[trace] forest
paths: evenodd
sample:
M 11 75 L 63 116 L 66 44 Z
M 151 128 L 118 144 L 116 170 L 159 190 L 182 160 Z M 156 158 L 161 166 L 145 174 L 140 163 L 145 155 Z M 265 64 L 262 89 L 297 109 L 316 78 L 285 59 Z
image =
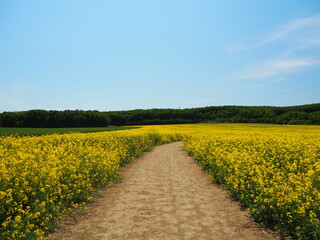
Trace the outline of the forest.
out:
M 215 106 L 198 108 L 176 109 L 149 109 L 145 110 L 141 109 L 122 111 L 110 111 L 106 112 L 98 111 L 72 110 L 56 111 L 58 110 L 34 110 L 14 112 L 4 112 L 0 114 L 0 127 L 35 127 L 39 128 L 72 127 L 96 127 L 130 125 L 176 124 L 195 123 L 260 123 L 283 124 L 320 125 L 320 103 L 314 104 L 284 107 L 266 106 Z

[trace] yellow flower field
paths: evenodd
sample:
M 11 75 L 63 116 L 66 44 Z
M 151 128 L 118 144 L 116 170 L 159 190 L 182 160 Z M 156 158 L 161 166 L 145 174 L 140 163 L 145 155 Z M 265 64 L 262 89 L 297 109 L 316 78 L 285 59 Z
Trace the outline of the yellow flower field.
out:
M 277 230 L 288 233 L 295 238 L 308 239 L 320 239 L 320 130 L 319 126 L 310 127 L 306 126 L 283 126 L 261 125 L 227 125 L 213 126 L 200 128 L 197 134 L 189 135 L 184 140 L 186 150 L 197 159 L 197 160 L 212 177 L 215 182 L 224 184 L 231 192 L 232 197 L 240 201 L 249 208 L 252 214 L 258 221 L 262 221 L 268 225 L 275 226 Z
M 0 137 L 0 239 L 40 239 L 46 230 L 53 227 L 57 216 L 71 208 L 79 206 L 92 198 L 95 187 L 105 186 L 120 179 L 119 167 L 125 163 L 131 161 L 138 155 L 157 144 L 176 140 L 176 134 L 164 135 L 149 133 L 141 129 L 140 131 L 132 130 L 101 133 L 79 133 L 60 135 L 52 135 L 37 137 Z
M 0 239 L 41 239 L 46 231 L 53 228 L 57 217 L 72 208 L 82 205 L 94 196 L 96 187 L 106 186 L 120 180 L 119 167 L 132 160 L 143 152 L 159 144 L 180 140 L 184 141 L 186 151 L 195 158 L 212 177 L 215 182 L 224 184 L 230 191 L 232 196 L 248 207 L 255 218 L 290 234 L 295 238 L 308 239 L 320 239 L 320 126 L 287 126 L 255 124 L 190 124 L 182 125 L 144 126 L 138 129 L 112 132 L 57 134 L 35 137 L 0 137 Z

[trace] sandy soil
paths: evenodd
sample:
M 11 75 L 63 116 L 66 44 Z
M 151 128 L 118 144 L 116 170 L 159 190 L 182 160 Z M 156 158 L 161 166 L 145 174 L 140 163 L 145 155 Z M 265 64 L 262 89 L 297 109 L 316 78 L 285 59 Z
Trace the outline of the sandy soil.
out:
M 260 228 L 247 217 L 248 212 L 242 209 L 238 203 L 226 198 L 228 192 L 211 183 L 210 177 L 202 171 L 200 167 L 182 148 L 182 142 L 177 142 L 160 146 L 146 153 L 125 168 L 124 178 L 122 182 L 104 192 L 103 197 L 98 199 L 95 203 L 91 204 L 85 214 L 80 217 L 75 221 L 65 221 L 55 234 L 50 235 L 49 240 L 73 240 L 136 239 L 192 239 L 196 240 L 203 239 L 215 239 L 219 240 L 230 239 L 244 239 L 248 240 L 271 239 L 279 239 L 277 236 L 266 230 Z

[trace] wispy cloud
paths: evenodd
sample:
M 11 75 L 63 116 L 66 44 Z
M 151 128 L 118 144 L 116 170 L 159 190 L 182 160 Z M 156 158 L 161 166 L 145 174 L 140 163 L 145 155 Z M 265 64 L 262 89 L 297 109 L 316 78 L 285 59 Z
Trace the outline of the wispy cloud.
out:
M 290 34 L 296 32 L 299 30 L 307 28 L 312 28 L 309 30 L 319 32 L 320 28 L 320 13 L 311 17 L 294 20 L 284 25 L 277 31 L 272 34 L 264 40 L 254 46 L 255 47 L 257 47 L 280 40 L 285 38 Z M 317 39 L 311 39 L 311 41 L 315 40 L 319 40 Z
M 258 83 L 250 87 L 260 87 L 275 83 L 276 79 L 282 79 L 288 74 L 303 70 L 313 66 L 320 65 L 320 58 L 317 54 L 320 46 L 320 13 L 319 13 L 310 17 L 298 19 L 292 21 L 279 27 L 275 32 L 266 37 L 261 41 L 246 46 L 239 43 L 230 46 L 227 50 L 229 53 L 233 53 L 241 51 L 246 51 L 255 49 L 264 50 L 264 48 L 270 45 L 275 45 L 274 56 L 272 59 L 264 60 L 258 60 L 253 64 L 249 64 L 237 71 L 231 74 L 231 78 L 242 80 L 254 80 L 254 79 L 263 81 L 266 83 Z
M 236 43 L 232 44 L 226 48 L 227 52 L 232 53 L 258 48 L 268 44 L 270 44 L 281 41 L 288 41 L 293 42 L 302 46 L 303 47 L 307 46 L 310 47 L 316 47 L 320 46 L 320 13 L 317 14 L 310 17 L 293 20 L 281 26 L 275 31 L 267 36 L 262 40 L 258 42 L 250 44 Z
M 281 82 L 287 79 L 283 78 L 279 78 L 274 80 L 273 80 L 260 83 L 252 85 L 252 88 L 259 88 L 264 87 L 275 84 L 276 83 Z
M 299 70 L 306 67 L 320 64 L 320 59 L 296 58 L 292 59 L 283 59 L 271 60 L 260 63 L 253 65 L 247 66 L 243 68 L 239 71 L 233 74 L 232 74 L 234 78 L 239 79 L 261 79 L 286 73 L 288 73 Z

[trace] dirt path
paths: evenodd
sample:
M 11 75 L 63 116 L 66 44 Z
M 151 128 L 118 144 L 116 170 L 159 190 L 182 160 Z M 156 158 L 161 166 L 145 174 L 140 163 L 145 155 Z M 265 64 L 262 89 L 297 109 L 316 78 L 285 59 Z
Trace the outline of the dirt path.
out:
M 139 158 L 125 169 L 125 176 L 122 182 L 106 192 L 104 197 L 99 199 L 89 207 L 88 212 L 76 223 L 63 224 L 62 228 L 56 233 L 51 235 L 49 239 L 83 240 L 126 239 L 176 239 L 180 240 L 185 239 L 215 239 L 219 240 L 228 239 L 244 239 L 248 240 L 269 239 L 278 239 L 273 235 L 258 227 L 246 216 L 248 212 L 242 211 L 238 203 L 226 198 L 227 192 L 211 183 L 209 176 L 202 171 L 198 164 L 181 149 L 182 143 L 178 142 L 159 146 Z

